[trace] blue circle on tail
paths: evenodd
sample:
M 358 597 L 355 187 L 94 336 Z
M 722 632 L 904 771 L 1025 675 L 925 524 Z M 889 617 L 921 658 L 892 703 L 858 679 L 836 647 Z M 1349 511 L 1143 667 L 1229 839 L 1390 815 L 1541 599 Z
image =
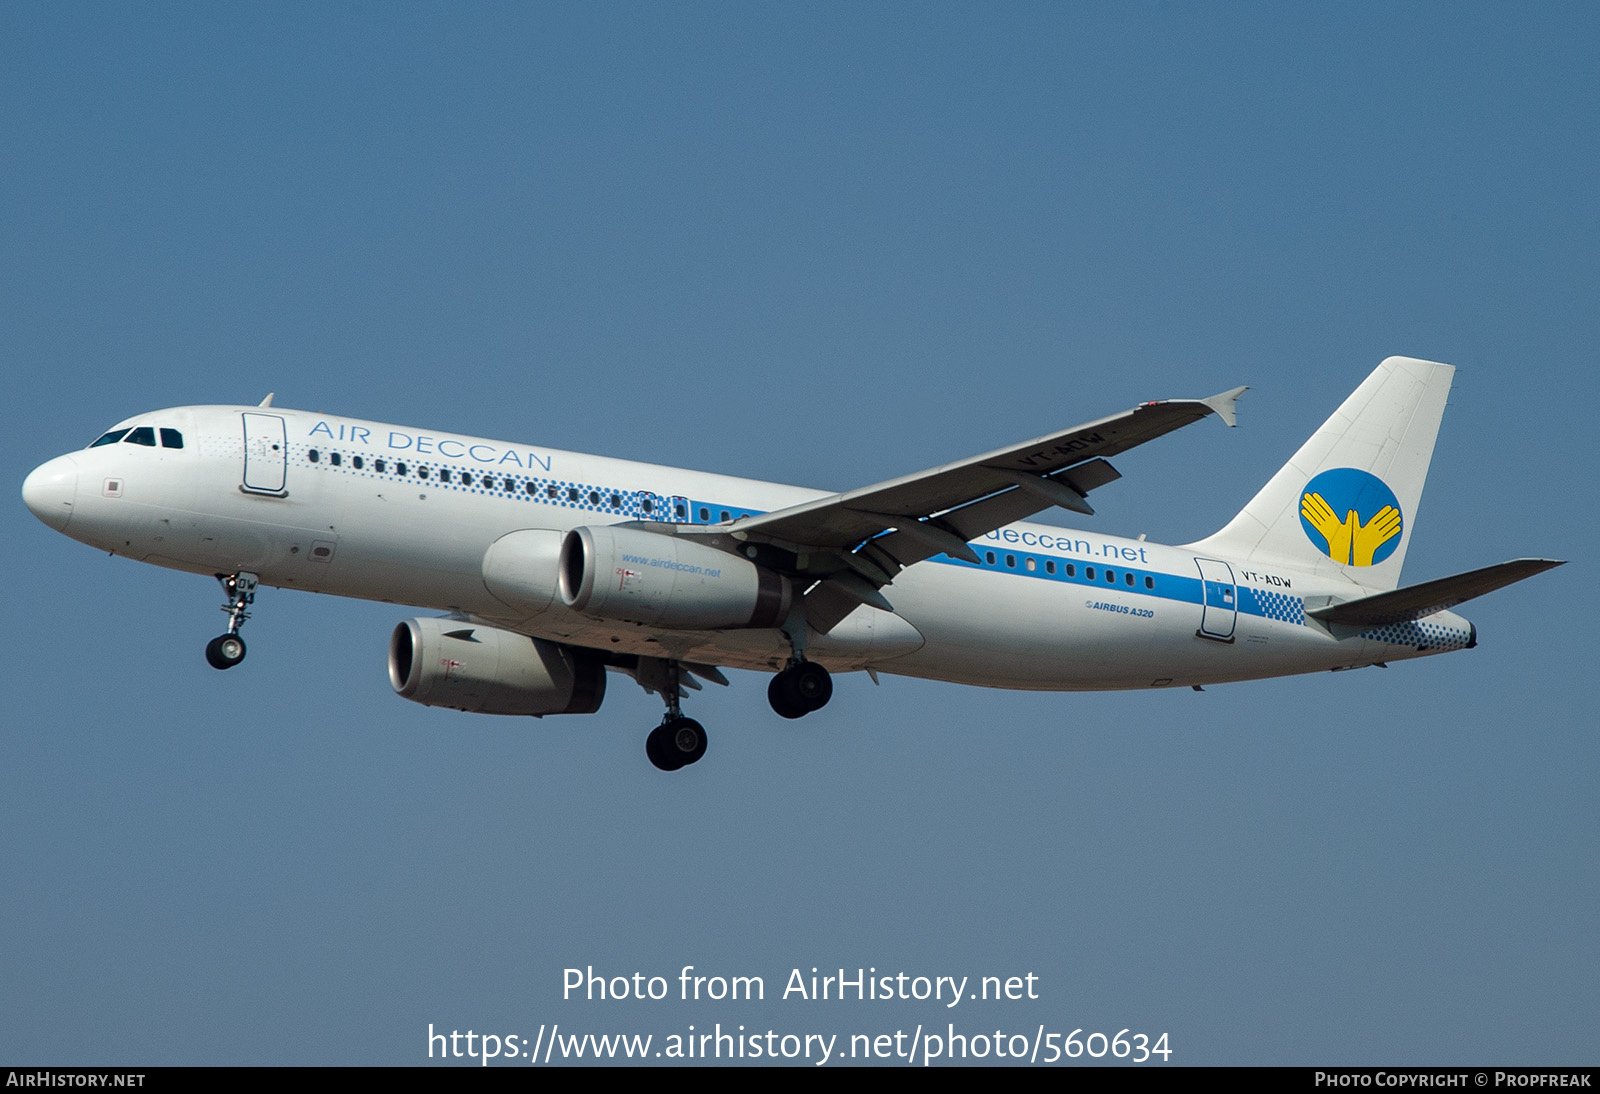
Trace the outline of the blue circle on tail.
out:
M 1341 564 L 1359 566 L 1377 565 L 1390 557 L 1403 540 L 1404 517 L 1397 497 L 1387 484 L 1371 473 L 1353 468 L 1336 468 L 1319 473 L 1306 484 L 1300 496 L 1300 522 L 1308 540 L 1321 552 Z

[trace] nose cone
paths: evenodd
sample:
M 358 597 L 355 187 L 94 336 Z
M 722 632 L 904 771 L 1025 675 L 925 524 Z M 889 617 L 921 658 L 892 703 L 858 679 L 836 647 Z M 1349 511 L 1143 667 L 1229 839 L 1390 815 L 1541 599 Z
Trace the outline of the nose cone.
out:
M 49 526 L 59 531 L 65 530 L 71 518 L 76 498 L 78 474 L 77 463 L 71 455 L 64 455 L 42 464 L 27 476 L 22 487 L 23 500 L 35 516 Z

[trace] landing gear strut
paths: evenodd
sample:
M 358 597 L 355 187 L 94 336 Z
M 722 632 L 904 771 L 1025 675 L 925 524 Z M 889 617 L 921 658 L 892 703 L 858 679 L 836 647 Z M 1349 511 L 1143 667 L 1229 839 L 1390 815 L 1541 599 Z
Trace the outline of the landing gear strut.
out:
M 662 771 L 674 771 L 697 762 L 704 756 L 707 746 L 707 735 L 700 723 L 682 715 L 680 703 L 681 698 L 682 668 L 676 660 L 658 661 L 663 679 L 651 680 L 649 686 L 661 694 L 666 703 L 667 710 L 660 725 L 650 732 L 646 741 L 646 753 L 652 764 Z
M 208 642 L 205 653 L 208 663 L 218 670 L 228 669 L 240 663 L 246 655 L 246 646 L 238 632 L 245 620 L 249 618 L 248 606 L 253 603 L 258 582 L 258 575 L 246 571 L 233 574 L 216 576 L 228 599 L 221 609 L 230 616 L 227 632 Z

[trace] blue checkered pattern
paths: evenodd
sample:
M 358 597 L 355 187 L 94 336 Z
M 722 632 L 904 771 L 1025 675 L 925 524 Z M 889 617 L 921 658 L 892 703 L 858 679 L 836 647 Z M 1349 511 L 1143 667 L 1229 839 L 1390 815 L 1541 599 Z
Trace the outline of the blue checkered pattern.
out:
M 1391 644 L 1433 649 L 1452 649 L 1465 648 L 1471 641 L 1471 628 L 1454 627 L 1423 620 L 1391 624 L 1365 632 L 1360 637 Z
M 1293 625 L 1304 625 L 1304 604 L 1300 597 L 1278 592 L 1240 586 L 1240 610 L 1249 614 L 1253 614 Z

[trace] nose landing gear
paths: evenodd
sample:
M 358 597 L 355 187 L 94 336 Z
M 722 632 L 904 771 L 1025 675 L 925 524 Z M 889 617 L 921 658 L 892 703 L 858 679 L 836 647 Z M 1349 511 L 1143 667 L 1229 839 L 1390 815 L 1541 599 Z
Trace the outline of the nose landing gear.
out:
M 219 670 L 230 668 L 242 661 L 246 653 L 246 646 L 242 639 L 235 634 L 226 634 L 213 639 L 207 644 L 205 654 L 208 663 Z
M 205 654 L 207 662 L 218 670 L 228 669 L 240 663 L 246 655 L 246 645 L 238 633 L 244 621 L 249 618 L 248 606 L 253 604 L 259 576 L 248 571 L 216 576 L 229 600 L 221 608 L 230 616 L 227 632 L 215 638 L 207 644 Z

